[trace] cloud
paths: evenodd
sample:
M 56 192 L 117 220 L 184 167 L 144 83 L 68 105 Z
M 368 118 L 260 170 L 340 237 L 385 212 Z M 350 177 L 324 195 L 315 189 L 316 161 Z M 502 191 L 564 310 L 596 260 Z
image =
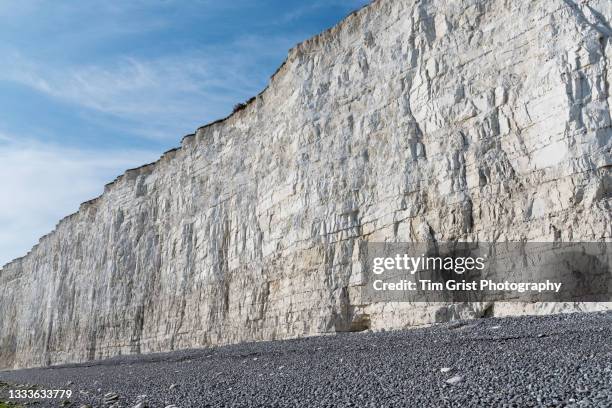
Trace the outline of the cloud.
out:
M 262 90 L 271 72 L 264 71 L 262 61 L 272 59 L 276 60 L 298 41 L 299 35 L 265 38 L 252 36 L 239 38 L 229 45 L 204 47 L 198 50 L 177 54 L 164 55 L 154 58 L 120 57 L 96 64 L 70 65 L 55 64 L 50 61 L 38 61 L 14 50 L 4 52 L 6 63 L 0 69 L 0 80 L 9 81 L 23 85 L 54 98 L 88 110 L 123 119 L 143 130 L 143 136 L 156 138 L 160 133 L 176 139 L 183 135 L 174 133 L 178 126 L 192 126 L 189 131 L 205 123 L 226 115 L 234 104 L 242 101 Z
M 16 137 L 0 133 L 0 181 L 0 196 L 4 199 L 0 200 L 0 266 L 13 259 L 26 254 L 41 236 L 53 230 L 57 222 L 63 217 L 78 210 L 79 204 L 101 194 L 105 185 L 127 169 L 152 161 L 159 157 L 159 152 L 132 150 L 88 151 L 31 141 L 20 140 Z
M 305 15 L 324 14 L 325 9 L 353 9 L 365 4 L 367 0 L 317 0 L 278 8 L 278 16 L 263 19 L 257 35 L 248 34 L 254 31 L 233 26 L 256 24 L 249 13 L 264 13 L 275 7 L 269 4 L 258 7 L 245 0 L 232 2 L 163 0 L 159 2 L 110 0 L 102 2 L 91 1 L 51 3 L 43 0 L 24 2 L 0 0 L 0 33 L 5 39 L 0 48 L 4 63 L 0 65 L 0 81 L 9 81 L 31 89 L 62 103 L 69 104 L 73 113 L 114 134 L 141 137 L 163 141 L 176 140 L 200 126 L 229 114 L 233 106 L 260 92 L 289 49 L 313 33 L 296 27 L 296 22 Z M 191 29 L 183 26 L 196 24 L 214 23 L 211 29 Z M 25 21 L 34 23 L 35 28 L 24 34 L 22 28 Z M 227 19 L 227 28 L 213 28 L 221 19 Z M 270 28 L 271 21 L 279 24 L 276 28 Z

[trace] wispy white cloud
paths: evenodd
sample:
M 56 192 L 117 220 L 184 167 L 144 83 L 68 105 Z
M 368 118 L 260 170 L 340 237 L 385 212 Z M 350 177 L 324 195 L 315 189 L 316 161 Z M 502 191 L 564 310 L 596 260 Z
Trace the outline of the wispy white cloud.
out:
M 0 133 L 0 198 L 0 267 L 10 260 L 26 254 L 41 236 L 51 231 L 61 218 L 77 210 L 81 203 L 97 196 L 102 193 L 104 185 L 127 169 L 155 160 L 160 153 L 136 150 L 87 151 L 36 142 L 31 140 L 20 140 L 16 137 Z
M 226 114 L 234 104 L 258 93 L 265 85 L 265 79 L 270 73 L 262 71 L 260 60 L 278 55 L 294 45 L 299 37 L 260 38 L 252 36 L 241 38 L 223 48 L 209 47 L 181 54 L 168 55 L 147 59 L 132 57 L 124 57 L 101 63 L 71 66 L 55 65 L 51 62 L 32 59 L 15 50 L 4 52 L 6 62 L 0 68 L 0 80 L 11 81 L 29 87 L 52 97 L 84 108 L 119 117 L 134 123 L 140 123 L 143 129 L 157 129 L 176 139 L 183 135 L 167 133 L 179 124 L 197 126 Z M 146 131 L 145 136 L 157 136 Z

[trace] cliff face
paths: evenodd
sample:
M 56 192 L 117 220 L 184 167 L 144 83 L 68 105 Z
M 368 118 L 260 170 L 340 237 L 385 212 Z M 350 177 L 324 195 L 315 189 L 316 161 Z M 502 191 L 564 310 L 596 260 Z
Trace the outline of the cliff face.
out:
M 28 254 L 0 270 L 0 368 L 23 367 L 252 340 L 277 339 L 331 332 L 429 323 L 447 313 L 479 313 L 478 305 L 455 306 L 395 304 L 363 304 L 359 295 L 360 247 L 364 242 L 467 239 L 492 240 L 609 240 L 612 236 L 611 196 L 612 136 L 610 109 L 612 3 L 608 0 L 574 1 L 380 0 L 349 16 L 334 28 L 295 47 L 266 89 L 242 110 L 183 139 L 180 149 L 166 153 L 158 162 L 128 172 L 106 187 L 104 194 L 65 219 Z

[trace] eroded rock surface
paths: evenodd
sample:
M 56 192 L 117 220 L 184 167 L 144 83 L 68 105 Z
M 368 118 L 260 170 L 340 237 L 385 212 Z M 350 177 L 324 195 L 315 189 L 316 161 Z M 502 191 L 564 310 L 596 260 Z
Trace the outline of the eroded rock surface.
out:
M 334 28 L 295 47 L 263 93 L 228 119 L 200 128 L 157 162 L 128 172 L 106 187 L 103 196 L 82 205 L 79 212 L 66 218 L 27 255 L 0 270 L 0 368 L 23 367 L 252 340 L 277 339 L 333 332 L 422 324 L 480 313 L 478 305 L 459 306 L 394 304 L 364 304 L 360 298 L 360 246 L 367 241 L 454 240 L 610 240 L 611 234 L 612 136 L 610 109 L 612 3 L 608 0 L 572 1 L 380 0 L 349 16 Z M 497 307 L 498 314 L 528 311 L 563 311 L 568 304 Z

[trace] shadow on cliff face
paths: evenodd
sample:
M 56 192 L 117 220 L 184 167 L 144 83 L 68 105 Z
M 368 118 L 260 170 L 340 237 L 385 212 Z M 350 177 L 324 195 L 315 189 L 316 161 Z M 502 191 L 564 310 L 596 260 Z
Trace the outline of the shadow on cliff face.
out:
M 507 301 L 532 302 L 612 302 L 612 272 L 609 262 L 612 247 L 604 243 L 540 243 L 534 246 L 519 244 L 500 259 L 493 257 L 489 259 L 490 267 L 481 272 L 466 273 L 461 279 L 476 283 L 481 279 L 491 279 L 498 282 L 505 281 L 520 283 L 544 283 L 548 281 L 561 284 L 559 292 L 550 291 L 542 292 L 522 292 L 511 290 L 497 292 L 483 291 L 456 291 L 442 293 L 443 301 L 459 303 L 464 302 L 484 302 Z M 442 270 L 435 273 L 436 280 L 444 283 L 459 279 L 453 271 Z M 444 256 L 459 257 L 476 257 L 480 255 L 467 249 L 444 254 Z M 493 315 L 491 311 L 484 310 L 483 316 Z M 575 244 L 582 248 L 571 249 Z M 543 249 L 540 254 L 538 245 Z
M 17 344 L 16 339 L 14 335 L 10 335 L 2 339 L 4 340 L 0 344 L 0 370 L 12 368 L 15 364 L 15 360 L 17 348 Z
M 559 280 L 563 285 L 563 291 L 558 298 L 564 301 L 603 302 L 610 302 L 611 284 L 610 264 L 596 256 L 575 251 L 562 254 L 555 262 L 560 266 L 548 272 L 559 276 Z

